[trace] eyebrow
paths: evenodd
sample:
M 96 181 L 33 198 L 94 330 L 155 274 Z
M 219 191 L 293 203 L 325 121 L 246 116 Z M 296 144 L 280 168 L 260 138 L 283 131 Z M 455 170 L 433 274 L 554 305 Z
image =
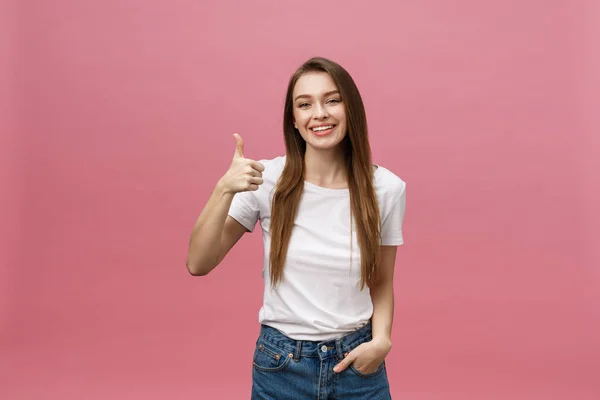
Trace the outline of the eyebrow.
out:
M 301 98 L 311 98 L 312 96 L 306 94 L 302 94 L 297 96 L 294 101 L 295 101 Z M 324 93 L 324 96 L 328 96 L 333 94 L 337 94 L 341 93 L 337 90 L 332 90 L 334 91 L 331 91 Z

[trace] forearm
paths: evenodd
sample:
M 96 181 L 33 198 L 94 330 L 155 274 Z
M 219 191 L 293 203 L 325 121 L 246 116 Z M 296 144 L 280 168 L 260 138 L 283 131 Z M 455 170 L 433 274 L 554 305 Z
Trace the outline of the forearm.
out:
M 373 304 L 372 327 L 372 332 L 373 340 L 391 347 L 391 335 L 393 319 L 394 305 L 393 281 L 391 280 L 383 280 L 371 289 L 371 296 Z
M 190 238 L 188 254 L 186 264 L 191 274 L 198 275 L 202 275 L 207 273 L 215 267 L 220 251 L 221 238 L 225 223 L 234 195 L 233 193 L 225 191 L 220 181 L 216 186 L 208 201 L 200 215 L 195 225 Z

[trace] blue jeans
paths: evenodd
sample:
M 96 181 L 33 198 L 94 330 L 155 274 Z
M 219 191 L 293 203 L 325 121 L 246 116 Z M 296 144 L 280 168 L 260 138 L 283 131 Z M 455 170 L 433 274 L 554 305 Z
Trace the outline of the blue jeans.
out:
M 253 360 L 252 385 L 252 400 L 328 400 L 332 399 L 353 400 L 378 400 L 391 399 L 389 384 L 384 360 L 374 373 L 365 375 L 351 365 L 341 373 L 335 373 L 332 368 L 348 353 L 361 344 L 372 339 L 371 323 L 341 338 L 325 341 L 298 341 L 291 339 L 272 327 L 261 325 L 260 335 L 257 340 Z

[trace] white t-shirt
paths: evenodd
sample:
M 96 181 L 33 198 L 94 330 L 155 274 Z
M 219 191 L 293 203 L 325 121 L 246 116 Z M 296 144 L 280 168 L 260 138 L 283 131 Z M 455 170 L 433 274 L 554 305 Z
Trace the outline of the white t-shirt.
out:
M 329 189 L 306 182 L 291 237 L 281 282 L 275 288 L 270 285 L 269 259 L 271 238 L 270 230 L 271 202 L 275 185 L 283 170 L 286 156 L 260 161 L 265 167 L 263 174 L 264 182 L 257 191 L 240 192 L 235 195 L 228 214 L 252 232 L 258 220 L 262 229 L 264 248 L 263 267 L 264 289 L 263 304 L 259 313 L 259 322 L 277 329 L 294 340 L 329 340 L 353 331 L 365 325 L 371 319 L 373 308 L 368 285 L 362 291 L 360 287 L 361 275 L 360 252 L 355 229 L 352 234 L 352 263 L 350 259 L 350 198 L 348 189 Z M 403 245 L 402 226 L 406 201 L 405 182 L 384 167 L 378 166 L 374 174 L 374 187 L 379 203 L 382 225 L 382 245 Z

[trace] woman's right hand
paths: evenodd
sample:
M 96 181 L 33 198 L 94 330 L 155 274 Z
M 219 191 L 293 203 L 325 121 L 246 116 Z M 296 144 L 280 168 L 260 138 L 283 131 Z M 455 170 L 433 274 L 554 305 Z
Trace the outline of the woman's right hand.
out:
M 232 163 L 229 169 L 221 179 L 220 182 L 225 192 L 234 193 L 249 191 L 256 191 L 263 182 L 262 173 L 265 169 L 262 163 L 249 159 L 245 158 L 243 154 L 243 139 L 236 133 L 234 136 L 236 140 L 236 147 Z

